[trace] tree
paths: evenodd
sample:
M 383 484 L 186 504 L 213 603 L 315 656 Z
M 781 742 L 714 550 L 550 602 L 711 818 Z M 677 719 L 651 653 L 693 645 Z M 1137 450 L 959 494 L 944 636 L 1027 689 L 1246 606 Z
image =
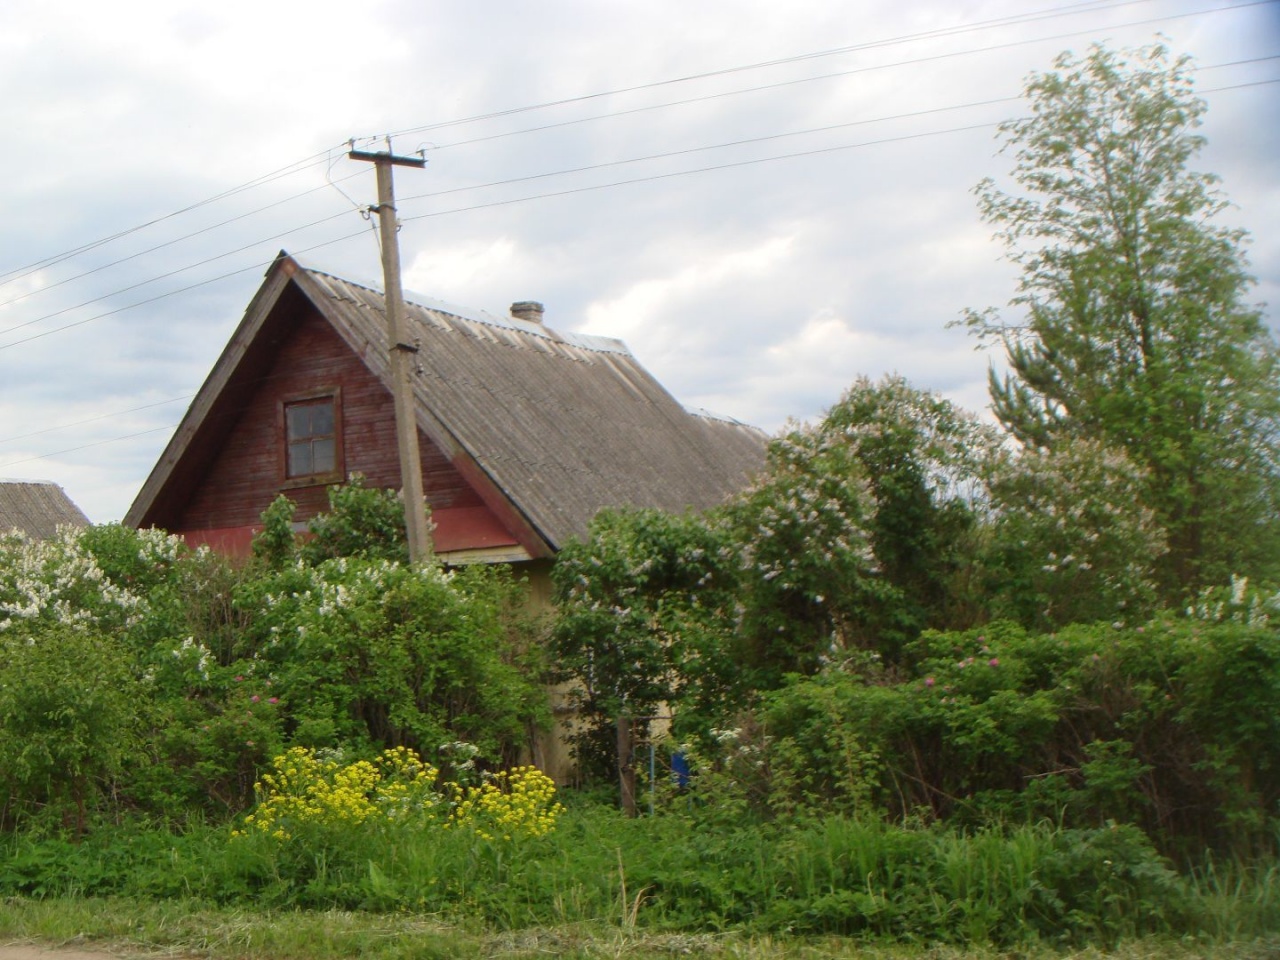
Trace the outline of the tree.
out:
M 1167 599 L 1182 597 L 1205 583 L 1224 582 L 1233 571 L 1272 575 L 1280 568 L 1280 362 L 1259 310 L 1244 301 L 1253 283 L 1242 248 L 1245 232 L 1220 225 L 1215 219 L 1227 206 L 1214 176 L 1188 168 L 1205 140 L 1195 133 L 1207 106 L 1192 93 L 1190 61 L 1159 46 L 1117 54 L 1095 45 L 1083 59 L 1061 54 L 1053 72 L 1032 75 L 1025 90 L 1032 114 L 1000 125 L 1005 150 L 1016 151 L 1013 177 L 1021 193 L 1005 193 L 989 178 L 976 187 L 980 209 L 1023 272 L 1012 306 L 1025 312 L 1020 325 L 1003 324 L 995 311 L 970 312 L 965 322 L 978 337 L 1004 345 L 1009 373 L 989 376 L 995 416 L 1018 440 L 1032 447 L 1051 448 L 1069 437 L 1086 437 L 1123 450 L 1148 476 L 1144 499 L 1169 535 L 1160 573 Z
M 140 734 L 146 702 L 145 690 L 133 674 L 125 646 L 110 634 L 77 621 L 33 621 L 18 623 L 0 633 L 0 772 L 0 783 L 7 791 L 8 814 L 28 813 L 47 803 L 60 810 L 77 838 L 84 834 L 87 816 L 98 799 L 112 795 L 115 777 L 140 762 Z
M 730 504 L 726 512 L 744 557 L 741 662 L 757 669 L 756 683 L 762 687 L 778 686 L 786 672 L 814 672 L 831 653 L 854 648 L 873 650 L 893 662 L 904 644 L 926 629 L 969 623 L 981 615 L 966 579 L 984 497 L 981 477 L 999 442 L 995 430 L 942 398 L 914 388 L 898 375 L 875 382 L 860 377 L 819 423 L 793 427 L 770 442 L 765 470 L 752 487 Z
M 1051 630 L 1071 624 L 1096 621 L 1141 623 L 1154 612 L 1155 586 L 1151 579 L 1155 564 L 1166 548 L 1166 539 L 1151 510 L 1143 505 L 1146 476 L 1123 452 L 1088 439 L 1069 439 L 1050 449 L 1029 448 L 993 464 L 989 483 L 993 512 L 981 562 L 987 603 L 994 616 L 1013 618 L 1029 628 Z
M 617 729 L 622 723 L 646 739 L 652 718 L 682 700 L 701 713 L 732 699 L 740 664 L 729 662 L 726 637 L 735 622 L 734 556 L 723 529 L 695 514 L 676 515 L 650 509 L 605 509 L 592 520 L 586 541 L 568 543 L 558 556 L 552 574 L 558 609 L 552 647 L 560 681 L 567 683 L 569 700 L 578 710 L 579 729 L 572 739 L 580 769 L 602 773 L 615 765 L 622 773 L 628 759 L 618 755 Z

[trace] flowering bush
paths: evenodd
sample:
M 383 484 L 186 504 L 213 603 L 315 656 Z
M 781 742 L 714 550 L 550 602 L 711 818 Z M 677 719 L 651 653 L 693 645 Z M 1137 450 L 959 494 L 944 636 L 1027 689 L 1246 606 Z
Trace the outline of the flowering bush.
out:
M 273 683 L 273 691 L 291 708 L 295 742 L 312 747 L 350 746 L 360 752 L 388 742 L 420 747 L 461 738 L 477 744 L 489 757 L 515 754 L 547 708 L 545 694 L 523 662 L 521 623 L 510 613 L 511 597 L 521 589 L 509 574 L 479 566 L 450 572 L 434 565 L 409 565 L 377 558 L 334 558 L 313 566 L 302 559 L 244 585 L 237 596 L 237 607 L 256 612 L 245 640 L 251 651 L 244 675 Z
M 64 526 L 53 539 L 41 540 L 14 533 L 0 536 L 0 631 L 11 630 L 32 622 L 76 624 L 107 629 L 121 630 L 136 624 L 141 617 L 144 598 L 129 585 L 112 581 L 89 548 L 80 529 Z M 154 549 L 169 557 L 169 538 L 153 533 L 138 540 L 144 551 Z
M 484 775 L 480 784 L 468 787 L 453 781 L 438 783 L 439 770 L 405 746 L 386 750 L 375 759 L 345 763 L 304 747 L 293 747 L 273 760 L 271 769 L 256 786 L 260 803 L 244 820 L 244 830 L 263 834 L 280 841 L 293 840 L 300 832 L 342 835 L 361 828 L 400 825 L 416 828 L 468 829 L 487 841 L 543 836 L 552 831 L 563 808 L 555 801 L 555 786 L 548 776 L 530 765 Z
M 1142 504 L 1146 474 L 1122 452 L 1089 440 L 1066 440 L 1050 451 L 1030 449 L 997 465 L 991 484 L 994 510 L 991 545 L 986 556 L 989 602 L 998 615 L 1014 617 L 1027 626 L 1052 629 L 1069 623 L 1101 620 L 1139 623 L 1151 613 L 1156 598 L 1155 565 L 1166 550 L 1166 537 L 1152 510 Z
M 272 768 L 255 787 L 260 799 L 256 809 L 245 817 L 244 826 L 282 840 L 290 840 L 301 827 L 336 828 L 358 826 L 370 821 L 403 821 L 436 818 L 442 798 L 434 791 L 438 771 L 405 747 L 386 750 L 374 761 L 361 760 L 344 764 L 333 758 L 324 759 L 307 747 L 294 747 L 272 760 Z
M 464 787 L 456 783 L 446 783 L 443 788 L 452 794 L 453 808 L 446 825 L 472 829 L 483 839 L 509 841 L 517 837 L 540 837 L 552 832 L 564 809 L 555 799 L 556 789 L 552 780 L 534 766 L 520 766 L 507 771 L 500 771 L 487 775 L 481 785 Z

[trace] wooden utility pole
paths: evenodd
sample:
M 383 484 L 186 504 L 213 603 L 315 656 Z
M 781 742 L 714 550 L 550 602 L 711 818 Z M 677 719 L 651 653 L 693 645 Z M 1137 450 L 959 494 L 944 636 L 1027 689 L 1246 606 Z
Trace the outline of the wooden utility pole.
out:
M 409 342 L 406 334 L 397 232 L 398 224 L 395 206 L 392 169 L 395 164 L 422 168 L 426 162 L 423 157 L 402 157 L 391 154 L 389 139 L 387 153 L 349 150 L 349 158 L 375 163 L 377 179 L 378 202 L 374 208 L 379 217 L 386 311 L 388 322 L 395 421 L 410 560 L 414 563 L 430 558 L 432 545 L 426 516 L 414 399 L 410 370 L 412 355 L 418 352 L 418 346 Z

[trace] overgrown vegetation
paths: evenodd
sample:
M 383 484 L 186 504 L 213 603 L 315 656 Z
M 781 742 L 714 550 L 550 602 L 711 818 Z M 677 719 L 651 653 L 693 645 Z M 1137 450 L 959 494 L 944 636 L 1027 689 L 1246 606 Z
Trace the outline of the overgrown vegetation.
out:
M 1176 269 L 1144 273 L 1151 251 L 1129 265 L 1104 229 L 1084 253 L 1054 247 L 1074 213 L 981 189 L 986 215 L 1004 226 L 1028 274 L 1018 304 L 1031 311 L 1026 341 L 1000 329 L 1014 373 L 992 384 L 1004 433 L 901 379 L 859 380 L 818 423 L 791 426 L 770 443 L 765 470 L 742 495 L 704 516 L 606 510 L 556 561 L 554 623 L 534 614 L 510 571 L 407 563 L 395 495 L 354 484 L 331 491 L 331 509 L 298 539 L 286 498 L 268 508 L 250 560 L 238 565 L 160 534 L 110 525 L 62 533 L 50 543 L 0 536 L 0 896 L 25 898 L 120 897 L 238 906 L 416 912 L 505 931 L 604 923 L 626 934 L 853 937 L 880 942 L 1072 946 L 1155 936 L 1241 943 L 1280 929 L 1280 608 L 1275 441 L 1280 392 L 1273 346 L 1245 307 L 1232 234 L 1185 223 L 1177 197 L 1198 217 L 1217 211 L 1205 178 L 1184 174 L 1199 109 L 1184 88 L 1185 65 L 1145 53 L 1137 69 L 1101 51 L 1030 84 L 1038 119 L 1006 127 L 1024 186 L 1052 197 L 1069 186 L 1055 165 L 1095 146 L 1096 110 L 1115 111 L 1141 148 L 1129 185 L 1152 204 Z M 551 720 L 550 683 L 577 709 L 571 731 L 581 788 L 564 796 L 525 759 Z M 1188 392 L 1208 375 L 1222 419 L 1187 434 Z M 1222 280 L 1203 304 L 1177 292 L 1197 263 Z M 1225 319 L 1223 351 L 1178 352 Z M 1119 345 L 1132 322 L 1149 333 L 1140 362 Z M 1143 433 L 1123 397 L 1141 397 L 1144 422 L 1179 425 Z M 985 314 L 970 321 L 986 336 L 998 329 Z M 1236 483 L 1242 463 L 1266 468 Z

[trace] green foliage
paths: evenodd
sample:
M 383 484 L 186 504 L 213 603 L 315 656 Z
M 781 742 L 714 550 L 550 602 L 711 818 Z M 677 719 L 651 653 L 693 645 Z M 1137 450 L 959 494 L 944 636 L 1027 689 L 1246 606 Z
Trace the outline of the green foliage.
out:
M 203 827 L 175 836 L 129 824 L 90 835 L 83 844 L 12 837 L 0 841 L 0 893 L 51 898 L 72 892 L 88 896 L 183 897 L 247 908 L 354 910 L 412 911 L 506 931 L 585 923 L 623 932 L 744 933 L 762 937 L 836 935 L 886 943 L 996 944 L 1013 953 L 1040 943 L 1111 945 L 1122 938 L 1151 934 L 1175 936 L 1199 929 L 1208 917 L 1234 925 L 1238 935 L 1260 935 L 1280 910 L 1280 890 L 1261 879 L 1246 881 L 1213 904 L 1172 871 L 1137 830 L 1123 827 L 1069 830 L 1043 825 L 967 832 L 913 828 L 842 816 L 765 826 L 744 822 L 709 831 L 693 817 L 674 814 L 629 821 L 597 806 L 565 811 L 553 832 L 515 844 L 488 841 L 467 830 L 360 829 L 360 845 L 309 847 L 253 831 L 241 837 Z
M 1069 437 L 1086 437 L 1123 451 L 1147 473 L 1142 500 L 1167 532 L 1169 549 L 1161 564 L 1165 597 L 1173 601 L 1242 569 L 1271 576 L 1280 561 L 1280 450 L 1280 358 L 1259 311 L 1243 302 L 1250 287 L 1241 232 L 1213 222 L 1227 204 L 1216 190 L 1216 178 L 1188 168 L 1205 141 L 1195 133 L 1206 107 L 1193 93 L 1188 59 L 1170 59 L 1163 46 L 1119 54 L 1095 46 L 1085 57 L 1059 56 L 1053 72 L 1033 75 L 1026 88 L 1032 115 L 1001 125 L 1006 149 L 1016 151 L 1013 176 L 1022 193 L 1005 193 L 988 179 L 976 188 L 984 219 L 996 226 L 1023 276 L 1011 305 L 1026 313 L 1016 324 L 1003 323 L 992 311 L 968 315 L 973 333 L 1003 345 L 1010 373 L 990 380 L 994 413 L 1016 438 L 1029 446 L 1053 448 Z
M 297 554 L 297 537 L 292 526 L 296 504 L 285 495 L 280 493 L 261 515 L 262 529 L 252 537 L 252 556 L 271 569 L 279 569 L 291 561 Z
M 136 714 L 141 685 L 131 674 L 125 649 L 109 635 L 75 622 L 20 624 L 0 633 L 0 779 L 8 798 L 6 820 L 28 815 L 48 806 L 60 813 L 77 834 L 83 832 L 87 811 L 114 788 L 116 775 L 138 759 L 141 718 Z
M 521 671 L 508 620 L 512 583 L 501 572 L 475 567 L 449 573 L 431 565 L 414 568 L 387 560 L 341 557 L 312 566 L 304 562 L 245 584 L 237 597 L 237 607 L 257 610 L 244 677 L 268 682 L 287 710 L 286 734 L 305 746 L 353 745 L 363 751 L 375 745 L 407 745 L 426 752 L 447 741 L 464 740 L 478 744 L 487 756 L 514 755 L 525 742 L 530 725 L 542 722 L 546 704 L 535 680 Z
M 253 801 L 253 784 L 269 759 L 291 741 L 356 750 L 404 744 L 434 751 L 443 743 L 466 740 L 481 744 L 489 761 L 514 760 L 547 713 L 540 626 L 526 610 L 523 587 L 504 571 L 473 569 L 452 573 L 372 557 L 389 550 L 384 526 L 375 521 L 395 498 L 356 486 L 334 498 L 335 512 L 312 544 L 295 549 L 291 527 L 292 505 L 282 498 L 268 511 L 256 561 L 239 567 L 206 550 L 189 551 L 178 538 L 114 525 L 64 531 L 50 542 L 13 535 L 0 539 L 0 645 L 12 649 L 0 671 L 15 678 L 0 690 L 0 761 L 12 798 L 3 813 L 8 819 L 48 808 L 70 809 L 77 825 L 94 812 L 141 810 L 178 821 L 237 813 Z M 362 557 L 309 563 L 308 556 L 355 544 L 365 528 L 373 529 Z
M 983 505 L 982 472 L 998 446 L 993 432 L 945 400 L 913 388 L 896 376 L 875 384 L 860 378 L 818 424 L 790 429 L 770 444 L 766 469 L 755 485 L 728 508 L 727 517 L 744 561 L 742 660 L 760 668 L 759 685 L 772 688 L 787 671 L 811 672 L 831 653 L 854 648 L 874 649 L 892 660 L 921 629 L 970 622 L 981 616 L 980 599 L 970 590 L 976 526 Z
M 365 486 L 363 476 L 357 473 L 350 477 L 348 483 L 328 487 L 329 511 L 316 515 L 308 524 L 309 536 L 299 538 L 294 527 L 295 504 L 284 494 L 279 495 L 261 516 L 262 529 L 253 537 L 253 556 L 270 568 L 278 570 L 298 556 L 314 566 L 329 558 L 352 557 L 407 562 L 408 554 L 403 505 L 395 491 L 371 489 Z
M 966 589 L 975 547 L 975 529 L 985 509 L 984 476 L 999 448 L 999 436 L 977 418 L 937 395 L 913 388 L 902 377 L 890 376 L 875 384 L 861 377 L 824 417 L 822 430 L 840 437 L 860 464 L 875 505 L 869 529 L 878 575 L 896 589 L 901 610 L 886 618 L 872 644 L 888 655 L 925 628 L 964 627 L 979 614 L 980 600 Z M 868 611 L 859 610 L 848 617 L 866 622 Z
M 769 445 L 766 469 L 753 486 L 728 507 L 728 521 L 743 554 L 743 622 L 738 641 L 743 665 L 754 671 L 753 685 L 766 688 L 776 686 L 787 672 L 814 670 L 831 649 L 845 643 L 838 628 L 849 621 L 844 615 L 860 608 L 882 607 L 898 598 L 891 586 L 876 578 L 869 526 L 874 509 L 865 473 L 847 444 L 818 427 L 799 426 L 774 439 Z
M 559 607 L 552 643 L 558 679 L 568 684 L 568 695 L 585 725 L 574 741 L 579 762 L 605 772 L 617 762 L 613 726 L 622 714 L 640 719 L 642 732 L 651 716 L 680 699 L 711 709 L 733 699 L 737 686 L 724 637 L 734 618 L 734 566 L 723 530 L 693 515 L 675 516 L 652 510 L 602 511 L 592 522 L 588 541 L 565 545 L 552 572 Z
M 950 823 L 1032 822 L 1042 817 L 1081 829 L 1119 821 L 1137 824 L 1168 853 L 1186 856 L 1208 847 L 1248 856 L 1271 849 L 1280 823 L 1280 635 L 1268 627 L 1167 620 L 1132 628 L 1117 625 L 1075 626 L 1051 634 L 1031 633 L 1007 621 L 964 632 L 927 632 L 907 647 L 901 663 L 890 667 L 868 654 L 837 659 L 813 676 L 792 675 L 784 686 L 762 696 L 759 706 L 696 745 L 693 795 L 703 804 L 730 811 L 729 817 L 832 811 Z
M 992 513 L 988 538 L 982 557 L 984 586 L 990 611 L 1037 629 L 1051 629 L 1078 622 L 1121 620 L 1138 624 L 1152 614 L 1156 598 L 1155 567 L 1167 544 L 1152 511 L 1142 504 L 1147 476 L 1122 453 L 1086 439 L 1067 438 L 1049 450 L 1029 448 L 994 465 L 990 482 Z
M 311 536 L 300 546 L 300 553 L 309 563 L 318 564 L 327 559 L 350 557 L 387 560 L 406 563 L 408 559 L 404 507 L 395 491 L 366 488 L 362 475 L 353 474 L 346 485 L 337 485 L 329 488 L 329 511 L 316 516 L 308 525 Z
M 136 562 L 119 548 L 121 538 L 114 531 L 136 538 L 144 550 L 155 546 L 167 554 L 168 538 L 153 532 L 134 534 L 119 528 L 106 534 L 91 534 L 91 540 L 104 548 L 103 553 L 125 558 L 129 565 L 114 577 L 108 576 L 95 556 L 81 540 L 82 533 L 74 528 L 63 528 L 55 538 L 44 541 L 13 534 L 0 536 L 0 630 L 24 624 L 75 623 L 113 631 L 126 629 L 137 621 L 143 602 L 141 591 L 135 591 L 129 582 L 134 572 L 147 565 L 147 561 Z

